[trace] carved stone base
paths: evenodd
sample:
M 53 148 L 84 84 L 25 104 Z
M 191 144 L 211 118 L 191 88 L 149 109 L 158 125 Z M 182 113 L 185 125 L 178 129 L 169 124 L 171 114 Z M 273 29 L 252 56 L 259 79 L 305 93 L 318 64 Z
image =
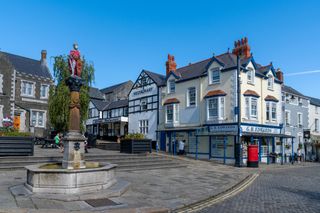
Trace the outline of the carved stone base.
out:
M 63 138 L 64 146 L 64 153 L 62 163 L 62 168 L 67 169 L 76 169 L 85 168 L 84 151 L 84 146 L 85 138 L 80 132 L 74 131 L 69 131 L 65 137 Z

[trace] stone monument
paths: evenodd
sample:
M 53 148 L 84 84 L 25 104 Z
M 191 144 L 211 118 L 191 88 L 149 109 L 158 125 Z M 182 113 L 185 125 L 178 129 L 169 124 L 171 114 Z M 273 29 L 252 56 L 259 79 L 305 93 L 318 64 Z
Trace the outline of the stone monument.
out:
M 64 147 L 63 159 L 61 163 L 41 164 L 31 165 L 26 167 L 27 171 L 27 182 L 23 185 L 33 193 L 56 194 L 59 198 L 63 195 L 68 195 L 66 199 L 70 199 L 72 194 L 87 193 L 98 191 L 101 196 L 107 196 L 102 190 L 109 190 L 108 193 L 110 193 L 110 187 L 119 183 L 115 177 L 115 171 L 116 165 L 108 163 L 89 162 L 85 162 L 84 157 L 84 147 L 85 137 L 81 134 L 80 127 L 80 89 L 83 84 L 83 80 L 81 79 L 82 63 L 78 47 L 75 43 L 73 51 L 71 49 L 68 60 L 70 75 L 66 82 L 70 90 L 70 106 L 69 129 L 66 135 L 63 139 Z M 122 183 L 120 187 L 115 187 L 121 191 L 129 185 L 129 183 Z M 78 199 L 77 195 L 74 199 Z

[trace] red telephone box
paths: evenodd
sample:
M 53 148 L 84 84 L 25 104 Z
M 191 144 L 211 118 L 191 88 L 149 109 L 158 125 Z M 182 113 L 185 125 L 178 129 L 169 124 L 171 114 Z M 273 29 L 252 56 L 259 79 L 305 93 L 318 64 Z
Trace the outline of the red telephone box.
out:
M 247 167 L 259 167 L 259 160 L 258 145 L 248 145 L 247 150 Z

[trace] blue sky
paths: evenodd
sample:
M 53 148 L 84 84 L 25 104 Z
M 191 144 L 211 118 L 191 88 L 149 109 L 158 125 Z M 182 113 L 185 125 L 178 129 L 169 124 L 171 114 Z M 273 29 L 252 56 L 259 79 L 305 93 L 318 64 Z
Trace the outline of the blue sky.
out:
M 96 78 L 94 86 L 100 88 L 128 80 L 135 81 L 142 68 L 165 74 L 165 62 L 168 53 L 174 54 L 179 68 L 187 64 L 211 57 L 213 53 L 217 55 L 226 52 L 228 48 L 232 49 L 234 41 L 247 35 L 256 62 L 266 65 L 272 61 L 276 68 L 280 67 L 285 74 L 309 71 L 320 70 L 320 29 L 319 25 L 320 15 L 320 1 L 244 1 L 165 1 L 100 1 L 96 0 L 78 1 L 48 0 L 10 1 L 0 0 L 1 8 L 0 18 L 1 22 L 0 45 L 1 51 L 8 52 L 36 59 L 40 58 L 40 51 L 46 48 L 49 57 L 68 53 L 74 42 L 78 42 L 81 53 L 94 64 L 96 71 Z M 285 76 L 285 83 L 295 88 L 306 95 L 320 98 L 320 71 L 310 74 Z M 50 67 L 53 63 L 53 59 L 48 59 Z

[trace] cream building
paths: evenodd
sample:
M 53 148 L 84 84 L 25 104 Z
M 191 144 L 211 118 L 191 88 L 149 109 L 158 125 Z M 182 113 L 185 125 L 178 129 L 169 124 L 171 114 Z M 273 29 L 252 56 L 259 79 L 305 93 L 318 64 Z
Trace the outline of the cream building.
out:
M 234 162 L 235 158 L 235 144 L 238 131 L 237 120 L 238 105 L 237 98 L 237 54 L 240 58 L 241 70 L 240 74 L 241 102 L 241 139 L 243 146 L 243 159 L 246 160 L 246 144 L 255 143 L 259 145 L 259 161 L 268 162 L 267 155 L 276 151 L 277 140 L 275 138 L 281 136 L 282 118 L 281 101 L 281 84 L 282 72 L 277 73 L 271 64 L 264 66 L 257 64 L 251 54 L 246 38 L 236 42 L 232 53 L 226 53 L 198 62 L 177 69 L 174 57 L 169 55 L 166 64 L 166 84 L 160 88 L 161 94 L 159 98 L 159 111 L 158 142 L 163 149 L 169 152 L 177 153 L 177 142 L 181 140 L 186 142 L 185 150 L 188 155 L 205 158 Z

